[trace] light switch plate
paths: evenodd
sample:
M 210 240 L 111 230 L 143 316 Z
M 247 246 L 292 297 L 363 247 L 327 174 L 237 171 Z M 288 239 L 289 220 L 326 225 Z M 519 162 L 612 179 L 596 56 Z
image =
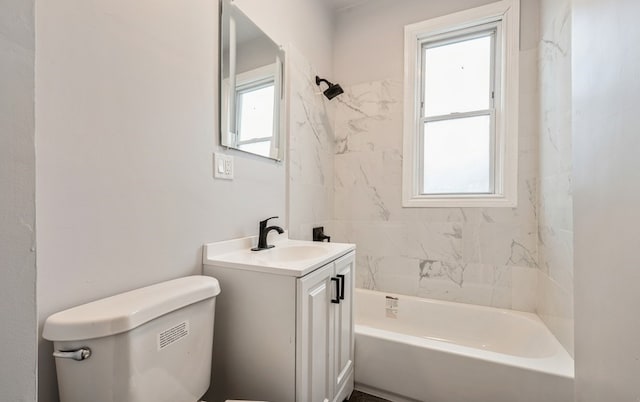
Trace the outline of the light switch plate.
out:
M 215 152 L 214 155 L 214 177 L 220 179 L 233 180 L 234 176 L 234 165 L 233 156 Z

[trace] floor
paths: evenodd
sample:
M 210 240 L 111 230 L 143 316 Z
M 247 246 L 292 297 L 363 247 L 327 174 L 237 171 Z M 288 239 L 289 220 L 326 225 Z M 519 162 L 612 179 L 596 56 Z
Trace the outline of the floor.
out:
M 352 395 L 351 396 L 347 401 L 348 402 L 389 402 L 388 400 L 374 396 L 358 391 L 353 391 Z

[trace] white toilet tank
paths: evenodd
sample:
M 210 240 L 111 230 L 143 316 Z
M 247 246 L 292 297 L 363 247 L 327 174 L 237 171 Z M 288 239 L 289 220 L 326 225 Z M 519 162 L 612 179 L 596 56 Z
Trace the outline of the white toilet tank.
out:
M 43 337 L 54 342 L 54 349 L 61 402 L 195 402 L 207 391 L 210 382 L 214 320 L 215 296 L 221 292 L 217 279 L 205 276 L 190 276 L 153 285 L 75 307 L 52 315 L 44 323 Z

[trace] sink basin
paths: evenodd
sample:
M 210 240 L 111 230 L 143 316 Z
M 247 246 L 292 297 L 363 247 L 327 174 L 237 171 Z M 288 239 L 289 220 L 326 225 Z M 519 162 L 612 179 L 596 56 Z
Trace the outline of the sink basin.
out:
M 260 251 L 252 251 L 251 248 L 255 247 L 258 241 L 257 236 L 248 237 L 207 244 L 203 259 L 204 267 L 211 266 L 247 270 L 288 276 L 301 277 L 355 249 L 355 244 L 333 243 L 324 243 L 289 239 L 286 233 L 282 234 L 271 234 L 270 243 L 276 247 Z
M 256 258 L 272 261 L 288 262 L 311 259 L 321 257 L 327 254 L 328 251 L 324 248 L 320 246 L 310 245 L 292 245 L 288 246 L 277 246 L 268 250 L 257 252 L 255 253 L 262 253 Z

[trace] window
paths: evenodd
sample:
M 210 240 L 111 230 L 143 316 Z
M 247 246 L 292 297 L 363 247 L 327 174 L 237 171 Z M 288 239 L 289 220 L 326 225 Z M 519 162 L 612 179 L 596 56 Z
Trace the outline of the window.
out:
M 279 63 L 274 63 L 239 73 L 235 75 L 235 84 L 228 78 L 223 78 L 221 84 L 221 132 L 226 134 L 222 145 L 274 159 L 278 159 L 281 138 L 278 134 L 281 126 L 281 100 Z M 235 85 L 235 91 L 231 91 L 231 85 Z
M 512 207 L 516 205 L 517 173 L 517 141 L 519 13 L 517 0 L 507 0 L 405 27 L 405 106 L 403 176 L 403 207 L 480 207 L 497 206 Z
M 241 150 L 265 156 L 270 156 L 271 148 L 271 142 L 273 138 L 274 126 L 274 79 L 271 77 L 266 79 L 252 81 L 238 86 L 236 91 L 236 95 L 237 107 L 236 105 L 237 120 L 236 127 L 238 136 L 236 146 Z

